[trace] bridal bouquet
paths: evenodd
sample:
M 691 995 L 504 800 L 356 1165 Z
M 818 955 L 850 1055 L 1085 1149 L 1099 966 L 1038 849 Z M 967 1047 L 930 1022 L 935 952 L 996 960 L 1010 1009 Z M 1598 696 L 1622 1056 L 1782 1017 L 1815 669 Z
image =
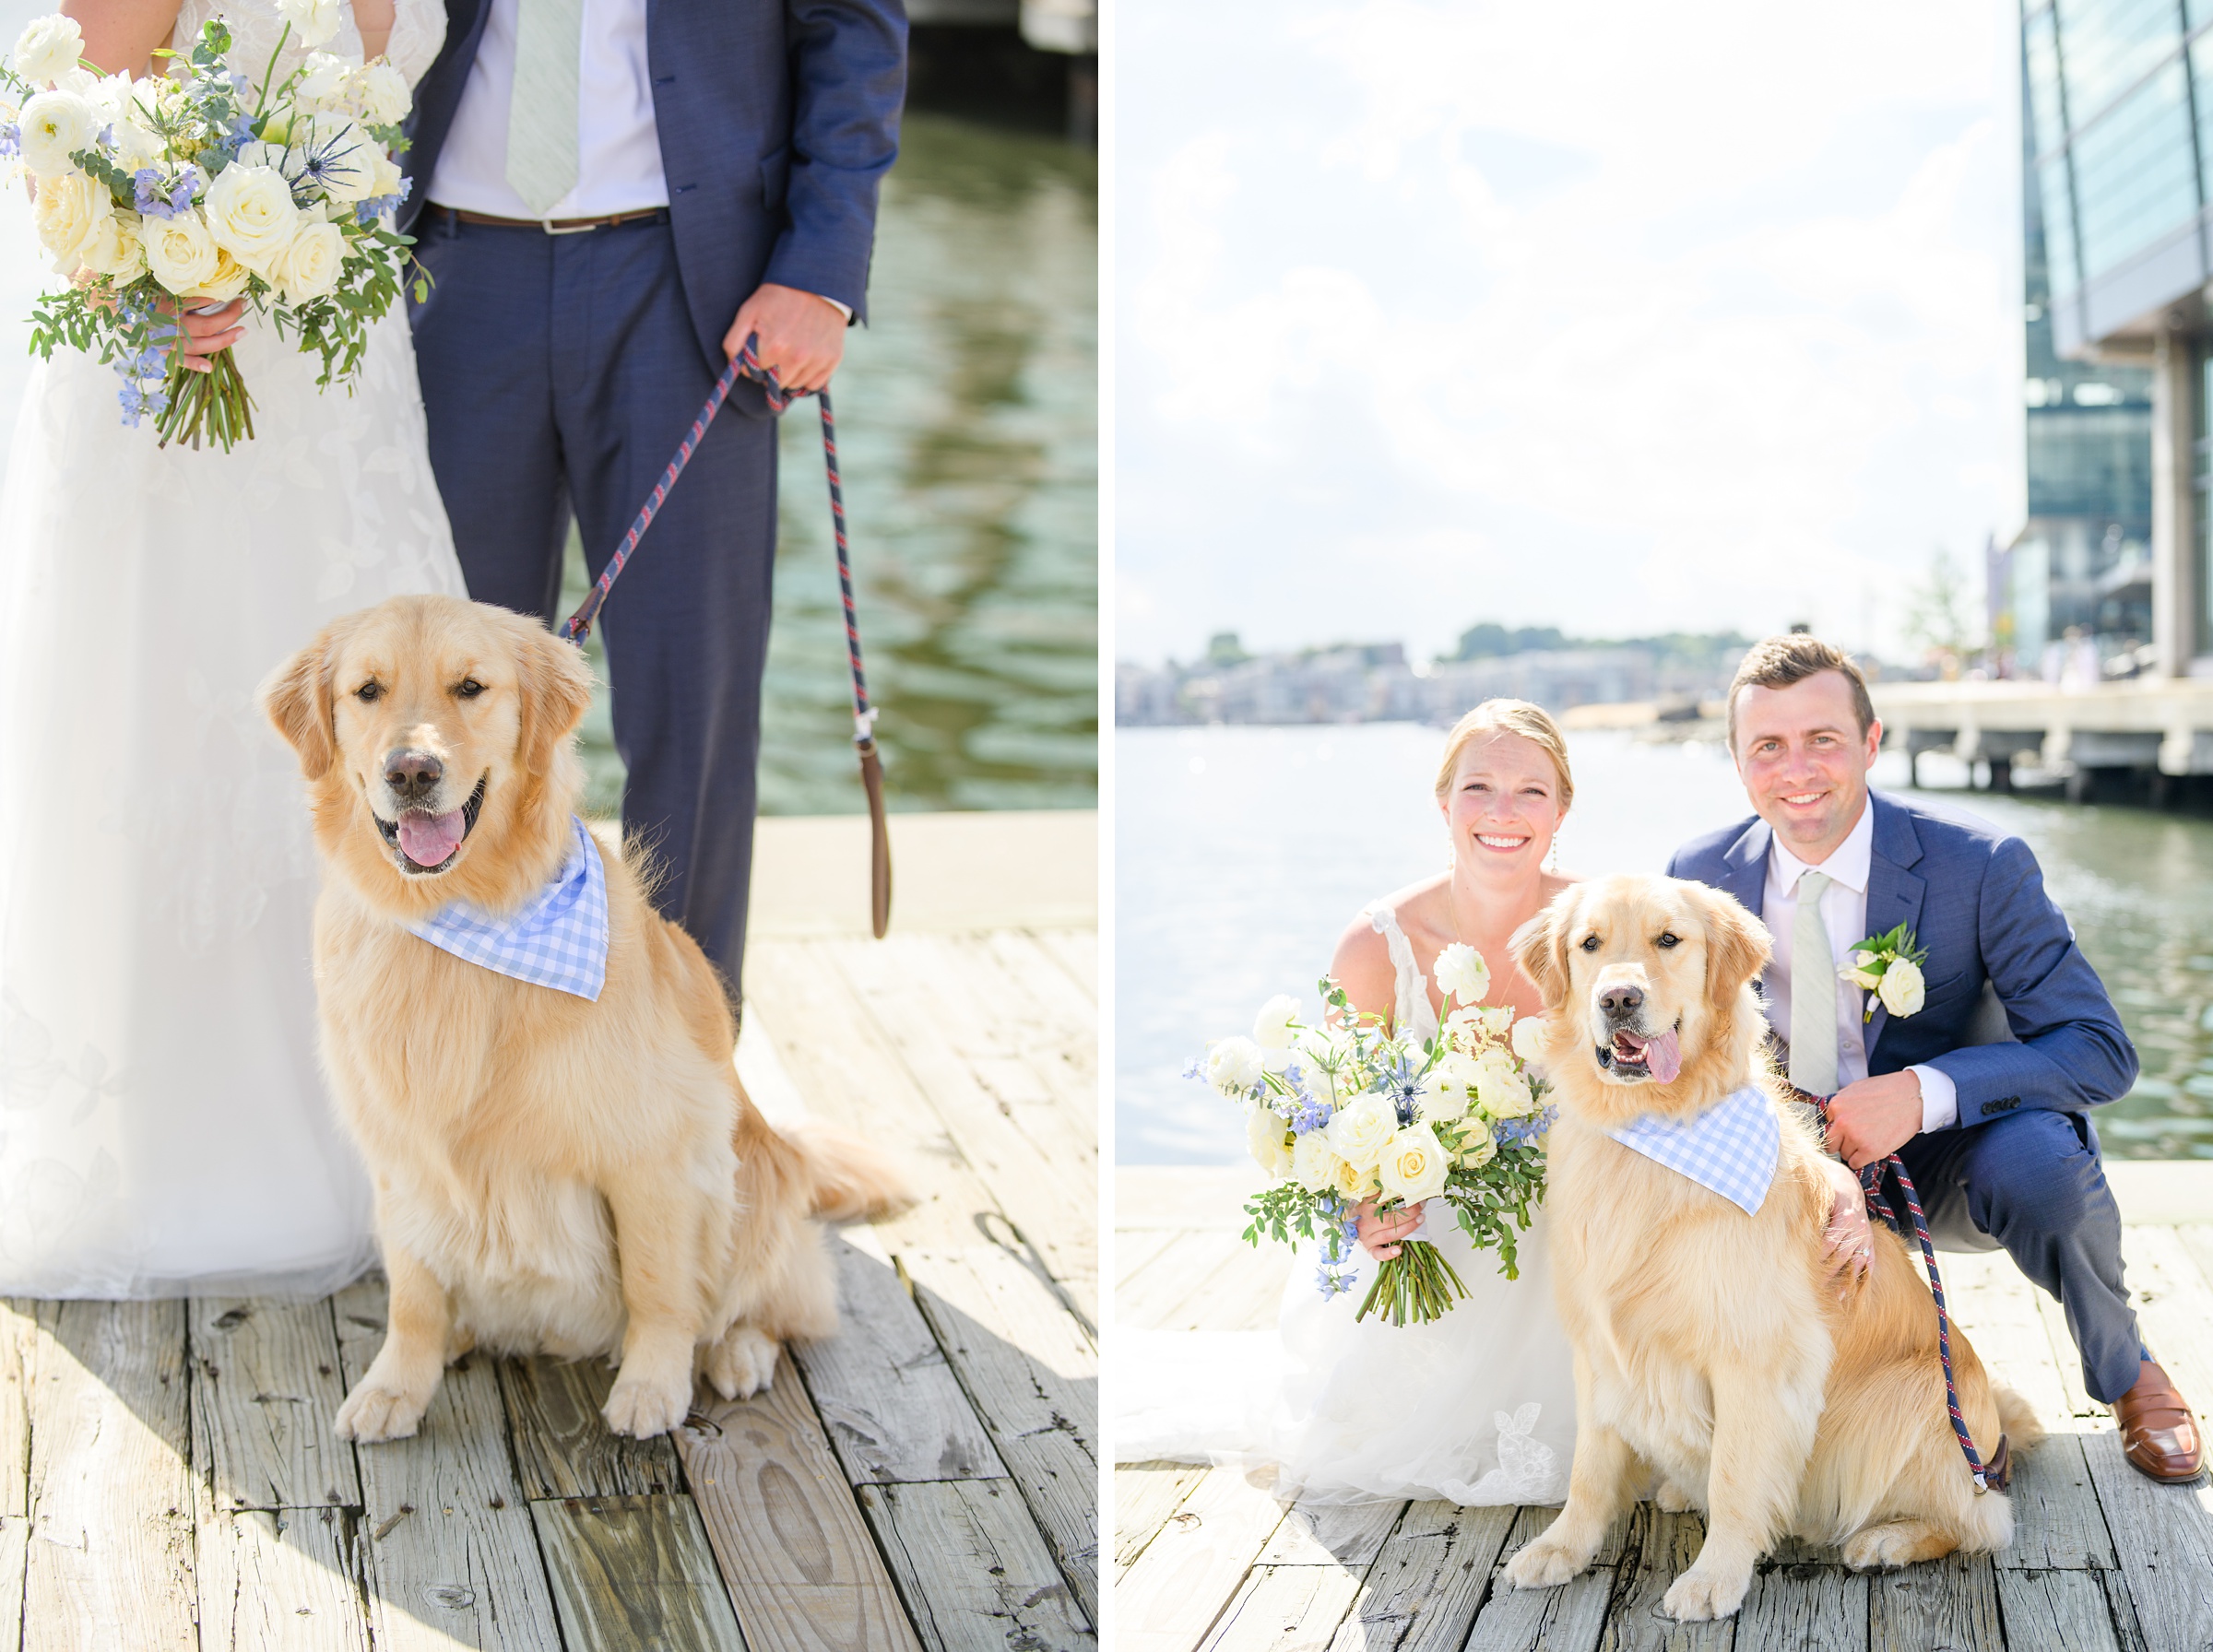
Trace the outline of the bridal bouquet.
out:
M 212 441 L 226 450 L 253 434 L 252 400 L 231 349 L 211 357 L 209 372 L 188 372 L 173 350 L 179 310 L 243 297 L 322 361 L 321 386 L 349 379 L 361 361 L 369 327 L 399 299 L 408 241 L 382 219 L 408 193 L 394 158 L 411 100 L 405 77 L 382 60 L 362 66 L 318 51 L 280 82 L 274 76 L 286 40 L 323 45 L 338 28 L 337 0 L 279 0 L 286 29 L 258 82 L 231 65 L 231 35 L 219 18 L 206 23 L 187 55 L 163 51 L 169 72 L 137 81 L 84 64 L 78 24 L 59 14 L 32 21 L 0 78 L 14 106 L 0 105 L 0 154 L 17 155 L 34 181 L 36 232 L 70 287 L 41 301 L 33 313 L 32 348 L 44 358 L 65 342 L 117 367 L 124 423 L 152 414 L 162 442 Z
M 1272 1183 L 1248 1205 L 1247 1242 L 1320 1238 L 1320 1286 L 1324 1297 L 1353 1289 L 1357 1207 L 1372 1198 L 1383 1211 L 1442 1197 L 1475 1246 L 1497 1250 L 1505 1275 L 1517 1279 L 1516 1241 L 1543 1196 L 1545 1169 L 1544 1138 L 1554 1114 L 1543 1104 L 1546 1087 L 1526 1059 L 1542 1021 L 1515 1021 L 1513 1009 L 1479 1004 L 1488 984 L 1487 967 L 1472 948 L 1455 944 L 1438 957 L 1436 976 L 1450 996 L 1440 1033 L 1426 1041 L 1385 1031 L 1379 1017 L 1358 1015 L 1333 980 L 1319 984 L 1333 1024 L 1303 1025 L 1294 998 L 1278 996 L 1262 1008 L 1251 1035 L 1219 1040 L 1189 1071 L 1246 1109 L 1249 1146 Z M 1435 1245 L 1416 1237 L 1379 1267 L 1355 1318 L 1377 1312 L 1395 1325 L 1438 1319 L 1467 1291 Z

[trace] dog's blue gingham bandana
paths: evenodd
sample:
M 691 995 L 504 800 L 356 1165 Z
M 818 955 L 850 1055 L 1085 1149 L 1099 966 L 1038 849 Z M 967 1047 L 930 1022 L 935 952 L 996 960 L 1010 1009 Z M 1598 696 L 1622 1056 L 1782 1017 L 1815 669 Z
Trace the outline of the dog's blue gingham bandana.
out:
M 420 938 L 467 962 L 515 978 L 596 1001 L 604 986 L 609 942 L 609 916 L 604 864 L 584 821 L 573 817 L 574 836 L 571 854 L 551 882 L 514 914 L 504 919 L 491 918 L 466 901 L 452 902 L 409 929 Z
M 1769 1098 L 1754 1086 L 1729 1094 L 1693 1119 L 1678 1120 L 1646 1115 L 1607 1133 L 1618 1142 L 1712 1190 L 1753 1215 L 1758 1211 L 1777 1171 L 1781 1126 Z

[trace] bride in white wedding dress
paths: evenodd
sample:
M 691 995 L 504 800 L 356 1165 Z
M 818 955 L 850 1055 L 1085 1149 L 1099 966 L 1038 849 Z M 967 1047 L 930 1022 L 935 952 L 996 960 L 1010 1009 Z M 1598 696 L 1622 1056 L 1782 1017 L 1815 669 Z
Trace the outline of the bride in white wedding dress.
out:
M 396 309 L 375 326 L 354 391 L 315 389 L 318 366 L 248 313 L 235 354 L 255 404 L 256 436 L 231 452 L 158 447 L 154 428 L 122 425 L 114 371 L 65 348 L 30 372 L 0 509 L 0 1294 L 133 1298 L 262 1290 L 321 1295 L 359 1275 L 374 1258 L 367 1181 L 334 1121 L 316 1067 L 309 945 L 315 873 L 296 763 L 254 706 L 260 678 L 334 617 L 404 592 L 465 592 L 432 471 L 407 317 Z M 93 61 L 142 73 L 155 44 L 184 49 L 219 10 L 237 38 L 233 65 L 261 77 L 282 27 L 274 0 L 186 0 L 176 12 L 137 4 L 73 4 Z M 442 0 L 359 0 L 324 50 L 357 60 L 382 51 L 412 84 L 432 63 L 444 31 Z M 304 54 L 288 44 L 280 77 Z

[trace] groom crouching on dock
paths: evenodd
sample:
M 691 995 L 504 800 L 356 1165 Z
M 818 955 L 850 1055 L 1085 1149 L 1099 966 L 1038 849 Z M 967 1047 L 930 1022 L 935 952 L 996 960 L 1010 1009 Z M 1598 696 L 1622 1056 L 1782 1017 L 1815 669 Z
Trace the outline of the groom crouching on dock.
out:
M 1827 1102 L 1828 1146 L 1855 1170 L 1897 1153 L 1916 1183 L 1935 1243 L 1958 1250 L 2006 1249 L 2024 1274 L 2062 1304 L 2091 1396 L 2113 1405 L 2129 1463 L 2155 1481 L 2189 1481 L 2202 1470 L 2201 1434 L 2189 1407 L 2143 1344 L 2123 1280 L 2120 1213 L 2104 1176 L 2089 1110 L 2127 1092 L 2138 1066 L 2118 1016 L 2022 842 L 1869 791 L 1866 778 L 1882 738 L 1862 672 L 1840 649 L 1797 634 L 1755 644 L 1730 686 L 1728 728 L 1732 755 L 1757 816 L 1684 845 L 1667 871 L 1724 891 L 1764 919 L 1775 947 L 1761 984 L 1767 1014 L 1794 1088 Z M 1840 974 L 1864 940 L 1901 927 L 1907 947 L 1923 950 L 1924 997 L 1893 992 L 1896 1011 Z M 2007 1031 L 1977 1025 L 1994 996 Z M 1799 978 L 1798 954 L 1817 961 Z

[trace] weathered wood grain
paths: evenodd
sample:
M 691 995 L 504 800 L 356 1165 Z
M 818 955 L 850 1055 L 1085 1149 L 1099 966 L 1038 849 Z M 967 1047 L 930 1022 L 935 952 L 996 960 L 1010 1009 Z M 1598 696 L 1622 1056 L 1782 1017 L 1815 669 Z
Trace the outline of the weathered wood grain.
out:
M 1099 937 L 1095 930 L 1043 929 L 1029 931 L 1095 1004 L 1098 995 L 1100 955 Z
M 360 1505 L 361 1491 L 351 1446 L 333 1434 L 332 1424 L 345 1392 L 329 1302 L 201 1297 L 189 1304 L 194 1460 L 217 1508 L 260 1509 Z
M 0 1516 L 0 1647 L 15 1648 L 21 1645 L 23 1611 L 25 1602 L 25 1571 L 30 1527 L 29 1517 L 22 1515 Z
M 616 1375 L 603 1359 L 562 1361 L 540 1356 L 496 1361 L 493 1365 L 509 1422 L 521 1490 L 527 1499 L 650 1495 L 679 1492 L 681 1479 L 673 1444 L 666 1437 L 641 1441 L 611 1434 L 601 1411 Z
M 1116 1591 L 1116 1652 L 1192 1652 L 1238 1590 L 1246 1575 L 1281 1521 L 1283 1505 L 1232 1468 L 1213 1469 L 1162 1528 L 1118 1582 Z
M 1117 1325 L 1142 1329 L 1178 1330 L 1260 1328 L 1274 1324 L 1282 1281 L 1290 1264 L 1284 1248 L 1268 1245 L 1257 1249 L 1229 1233 L 1184 1231 L 1116 1290 Z
M 1648 1503 L 1638 1505 L 1625 1540 L 1626 1555 L 1619 1573 L 1620 1587 L 1600 1643 L 1605 1652 L 1729 1652 L 1737 1638 L 1734 1620 L 1681 1624 L 1664 1616 L 1662 1610 L 1666 1589 L 1693 1564 L 1705 1540 L 1704 1523 L 1696 1513 L 1667 1513 Z
M 877 1253 L 866 1229 L 830 1239 L 838 1279 L 841 1328 L 836 1338 L 793 1351 L 847 1478 L 852 1483 L 996 1479 L 1007 1472 L 921 1311 L 892 1263 Z
M 1116 1575 L 1128 1568 L 1209 1471 L 1205 1466 L 1192 1463 L 1141 1462 L 1116 1466 L 1113 1480 Z
M 37 1304 L 26 1299 L 0 1298 L 0 1521 L 23 1519 L 28 1514 L 30 1459 L 30 1410 L 35 1354 L 38 1339 Z M 4 1609 L 0 1609 L 0 1625 L 6 1622 Z M 6 1634 L 0 1632 L 0 1646 L 6 1646 Z
M 1464 1645 L 1519 1511 L 1509 1507 L 1460 1508 L 1440 1502 L 1411 1504 L 1367 1572 L 1357 1597 L 1332 1640 L 1332 1652 L 1456 1652 Z
M 1950 1652 L 2003 1652 L 1995 1571 L 1989 1555 L 1953 1555 L 1871 1576 L 1868 1596 L 1871 1652 L 1928 1652 L 1936 1647 Z
M 1093 1343 L 1058 1298 L 1021 1258 L 1000 1246 L 973 1245 L 955 1252 L 914 1250 L 902 1255 L 917 1303 L 1086 1614 L 1095 1624 L 1098 1613 L 1098 1467 L 1097 1360 Z
M 961 973 L 949 973 L 939 984 L 941 996 L 954 995 L 971 1008 L 967 1015 L 953 1017 L 955 1041 L 995 1094 L 999 1092 L 1030 1133 L 1047 1132 L 1068 1151 L 1085 1150 L 1095 1166 L 1097 1148 L 1098 1012 L 1095 997 L 1072 984 L 1034 936 L 1020 931 L 1000 931 L 953 938 L 953 954 Z M 1058 1121 L 1035 1113 L 1024 1103 L 1033 1099 L 1000 1092 L 990 1069 L 1000 1061 L 1019 1063 L 1044 1089 L 1035 1101 L 1060 1110 Z
M 30 1508 L 31 1527 L 25 1570 L 23 1652 L 127 1646 L 135 1652 L 196 1647 L 193 1483 L 189 1468 L 183 1303 L 76 1303 L 41 1304 L 30 1399 Z
M 1113 1238 L 1113 1268 L 1118 1289 L 1175 1241 L 1175 1233 L 1171 1230 L 1117 1230 Z
M 2031 1571 L 2007 1567 L 1997 1573 L 1998 1604 L 2007 1646 L 2018 1652 L 2030 1648 L 2053 1648 L 2055 1652 L 2122 1652 L 2101 1576 L 2085 1569 Z
M 1766 1564 L 1757 1571 L 1735 1619 L 1734 1652 L 1868 1652 L 1870 1576 L 1845 1571 L 1841 1566 L 1805 1561 Z
M 366 1652 L 370 1642 L 361 1607 L 361 1573 L 356 1514 L 330 1506 L 272 1510 L 223 1509 L 202 1486 L 198 1502 L 196 1576 L 200 1652 Z
M 1397 1527 L 1407 1504 L 1395 1500 L 1354 1504 L 1298 1503 L 1292 1505 L 1255 1562 L 1256 1565 L 1332 1565 L 1365 1573 Z
M 2207 1278 L 2175 1228 L 2139 1227 L 2124 1230 L 2127 1281 L 2133 1292 L 2145 1339 L 2163 1367 L 2187 1395 L 2213 1393 L 2213 1280 Z
M 929 1652 L 1090 1652 L 1097 1644 L 1090 1620 L 1064 1580 L 1012 1481 L 1003 1480 L 862 1486 L 858 1496 L 895 1577 L 919 1638 Z
M 742 1401 L 726 1401 L 703 1387 L 677 1437 L 688 1479 L 752 1652 L 896 1652 L 919 1646 L 864 1519 L 796 1375 L 785 1365 L 769 1391 Z
M 1591 1569 L 1557 1587 L 1535 1590 L 1516 1589 L 1505 1579 L 1504 1569 L 1520 1549 L 1548 1528 L 1560 1511 L 1550 1508 L 1520 1508 L 1494 1569 L 1489 1598 L 1479 1611 L 1466 1645 L 1467 1652 L 1594 1652 L 1604 1630 L 1629 1521 L 1617 1521 Z
M 738 1621 L 720 1581 L 700 1517 L 692 1499 L 680 1493 L 571 1498 L 536 1502 L 528 1505 L 550 1575 L 567 1652 L 663 1647 L 695 1652 L 747 1652 Z
M 1358 1593 L 1366 1568 L 1349 1569 L 1328 1565 L 1260 1565 L 1252 1571 L 1201 1644 L 1204 1652 L 1320 1652 L 1330 1646 Z
M 455 1642 L 487 1652 L 557 1652 L 561 1645 L 550 1591 L 522 1491 L 510 1464 L 507 1423 L 491 1360 L 472 1354 L 448 1369 L 415 1437 L 359 1447 L 369 1622 L 378 1652 L 447 1652 Z M 342 1292 L 333 1301 L 342 1368 L 349 1385 L 360 1377 L 384 1339 L 385 1292 L 382 1279 L 371 1278 Z

